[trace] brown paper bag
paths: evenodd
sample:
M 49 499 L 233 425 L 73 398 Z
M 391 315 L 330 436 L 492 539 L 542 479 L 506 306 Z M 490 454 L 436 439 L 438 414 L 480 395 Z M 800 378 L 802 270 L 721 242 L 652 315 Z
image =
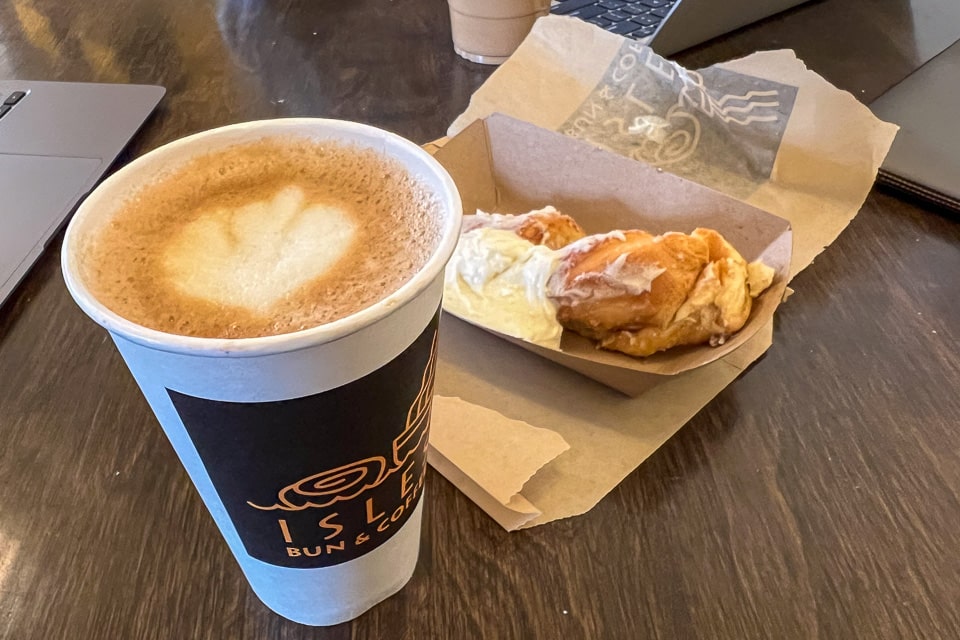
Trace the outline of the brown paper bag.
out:
M 840 233 L 859 210 L 896 133 L 896 126 L 879 121 L 849 93 L 838 90 L 802 64 L 791 51 L 764 52 L 698 71 L 687 70 L 659 57 L 647 48 L 576 19 L 552 16 L 540 19 L 519 49 L 474 95 L 468 108 L 449 128 L 453 136 L 478 119 L 500 112 L 583 140 L 714 189 L 788 220 L 794 233 L 790 277 L 803 269 Z M 509 531 L 587 512 L 772 344 L 772 326 L 769 322 L 734 352 L 718 360 L 680 374 L 632 399 L 458 320 L 444 316 L 429 461 Z M 542 429 L 556 432 L 568 449 Z

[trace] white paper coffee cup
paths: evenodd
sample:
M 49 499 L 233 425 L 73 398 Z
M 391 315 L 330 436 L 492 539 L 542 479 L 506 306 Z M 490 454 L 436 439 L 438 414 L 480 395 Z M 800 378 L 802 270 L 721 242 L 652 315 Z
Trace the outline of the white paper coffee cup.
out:
M 168 144 L 137 159 L 103 182 L 81 205 L 67 229 L 62 252 L 63 273 L 69 291 L 85 313 L 108 330 L 257 596 L 278 614 L 306 625 L 333 625 L 353 618 L 402 588 L 413 574 L 418 557 L 426 449 L 443 271 L 458 239 L 462 210 L 459 195 L 449 175 L 428 153 L 403 138 L 365 125 L 320 119 L 289 119 L 239 124 L 197 134 Z M 171 335 L 137 325 L 113 313 L 92 296 L 82 279 L 77 246 L 115 213 L 126 197 L 160 173 L 193 158 L 229 146 L 278 135 L 340 141 L 372 149 L 398 160 L 438 197 L 441 234 L 437 248 L 422 269 L 405 285 L 381 301 L 346 318 L 304 331 L 260 338 L 218 339 Z

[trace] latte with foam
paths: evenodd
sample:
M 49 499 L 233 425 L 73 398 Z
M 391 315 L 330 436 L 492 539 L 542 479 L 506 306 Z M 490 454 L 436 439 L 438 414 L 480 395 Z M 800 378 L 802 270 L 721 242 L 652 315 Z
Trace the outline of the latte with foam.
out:
M 162 175 L 132 195 L 109 222 L 85 239 L 78 252 L 81 274 L 91 293 L 116 314 L 149 328 L 187 336 L 241 338 L 288 333 L 331 322 L 367 308 L 397 290 L 424 266 L 439 241 L 438 202 L 399 162 L 370 150 L 327 141 L 317 142 L 294 138 L 268 138 L 199 156 Z

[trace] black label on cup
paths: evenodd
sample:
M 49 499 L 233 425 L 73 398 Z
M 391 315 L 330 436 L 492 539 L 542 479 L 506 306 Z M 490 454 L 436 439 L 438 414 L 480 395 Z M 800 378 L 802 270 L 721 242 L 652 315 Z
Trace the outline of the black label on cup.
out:
M 340 387 L 316 395 L 274 402 L 236 403 L 199 398 L 167 390 L 249 555 L 270 564 L 295 568 L 327 567 L 352 560 L 382 545 L 406 522 L 421 498 L 426 470 L 426 451 L 435 366 L 438 313 L 424 332 L 400 355 L 376 371 Z

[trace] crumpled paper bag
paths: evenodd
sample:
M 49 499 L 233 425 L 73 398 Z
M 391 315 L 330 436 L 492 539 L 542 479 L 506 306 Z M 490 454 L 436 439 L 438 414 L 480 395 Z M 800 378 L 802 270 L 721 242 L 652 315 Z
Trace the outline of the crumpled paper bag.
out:
M 538 20 L 528 38 L 473 96 L 467 110 L 453 122 L 447 134 L 454 135 L 476 119 L 499 112 L 582 139 L 603 148 L 651 164 L 727 194 L 789 220 L 795 233 L 791 277 L 803 269 L 838 236 L 862 206 L 898 128 L 879 120 L 850 94 L 836 89 L 788 51 L 762 52 L 693 72 L 660 57 L 646 47 L 573 18 L 550 16 Z M 730 356 L 683 374 L 632 399 L 448 316 L 443 318 L 429 462 L 509 531 L 587 512 L 772 344 L 772 322 Z

